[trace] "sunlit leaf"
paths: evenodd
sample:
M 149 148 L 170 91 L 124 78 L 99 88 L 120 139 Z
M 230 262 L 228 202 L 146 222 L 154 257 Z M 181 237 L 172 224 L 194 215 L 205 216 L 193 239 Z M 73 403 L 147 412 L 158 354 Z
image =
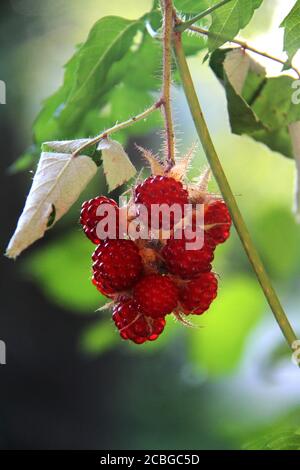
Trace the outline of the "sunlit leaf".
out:
M 84 330 L 81 336 L 80 341 L 80 348 L 84 353 L 92 355 L 99 355 L 105 352 L 114 346 L 121 341 L 121 340 L 115 326 L 114 325 L 113 321 L 104 319 L 93 324 Z M 108 312 L 102 312 L 102 315 L 108 316 L 111 314 Z
M 207 312 L 196 322 L 202 328 L 189 331 L 189 345 L 190 360 L 202 370 L 203 372 L 213 376 L 222 375 L 231 372 L 238 364 L 241 358 L 247 337 L 252 329 L 260 318 L 264 305 L 264 300 L 259 287 L 255 280 L 250 278 L 243 276 L 228 281 L 221 279 L 220 284 L 218 297 Z
M 284 48 L 287 53 L 290 60 L 291 61 L 296 52 L 300 49 L 300 0 L 297 0 L 294 6 L 290 12 L 286 17 L 281 24 L 281 27 L 284 27 Z
M 48 243 L 45 248 L 41 248 L 27 259 L 23 265 L 24 269 L 41 288 L 46 296 L 52 301 L 65 308 L 75 312 L 91 312 L 95 310 L 105 303 L 107 299 L 103 297 L 91 283 L 91 257 L 93 250 L 93 246 L 79 230 L 79 225 L 78 229 L 74 228 L 74 232 L 51 244 Z
M 242 29 L 249 23 L 256 9 L 262 4 L 263 0 L 231 0 L 226 4 L 215 10 L 212 14 L 212 23 L 209 31 L 214 35 L 209 37 L 208 44 L 209 50 L 212 52 L 226 42 L 234 38 L 238 33 Z M 210 4 L 215 4 L 219 2 L 219 0 L 213 0 Z

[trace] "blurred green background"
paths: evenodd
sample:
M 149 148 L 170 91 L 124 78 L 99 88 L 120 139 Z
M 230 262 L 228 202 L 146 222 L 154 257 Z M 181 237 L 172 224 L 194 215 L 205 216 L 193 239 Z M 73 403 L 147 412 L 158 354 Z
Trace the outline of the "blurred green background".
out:
M 219 296 L 208 313 L 193 321 L 201 328 L 185 328 L 168 318 L 166 331 L 157 342 L 140 346 L 130 345 L 120 340 L 107 311 L 95 312 L 105 301 L 90 283 L 90 257 L 93 249 L 80 230 L 77 217 L 81 202 L 88 197 L 107 193 L 104 177 L 98 175 L 68 215 L 41 241 L 27 251 L 16 263 L 3 259 L 1 265 L 1 293 L 0 338 L 7 343 L 7 365 L 0 368 L 0 447 L 5 448 L 189 449 L 233 449 L 300 445 L 298 434 L 300 413 L 300 376 L 263 296 L 234 230 L 228 243 L 217 250 L 214 267 L 220 278 Z M 61 84 L 64 64 L 73 53 L 75 45 L 83 41 L 92 25 L 102 16 L 114 14 L 133 19 L 146 12 L 153 3 L 149 0 L 84 0 L 44 0 L 12 0 L 1 3 L 0 35 L 1 39 L 0 78 L 7 83 L 7 105 L 0 107 L 2 221 L 1 240 L 2 252 L 12 232 L 30 186 L 31 175 L 28 171 L 10 176 L 8 168 L 31 143 L 31 126 L 43 100 Z M 300 230 L 292 214 L 294 163 L 246 137 L 230 135 L 224 91 L 200 55 L 191 58 L 190 63 L 201 102 L 227 175 L 255 241 L 295 328 L 300 331 L 299 306 L 300 266 Z M 282 33 L 278 25 L 292 2 L 267 0 L 242 35 L 246 40 L 278 54 L 282 48 Z M 173 103 L 180 155 L 198 140 L 182 92 L 176 84 L 173 90 Z M 135 142 L 157 150 L 162 144 L 159 130 L 151 135 L 131 137 L 127 149 L 138 167 L 143 164 L 134 148 Z M 205 158 L 199 144 L 190 175 L 195 177 L 205 166 Z M 132 112 L 120 108 L 120 121 Z M 210 189 L 218 191 L 213 181 Z

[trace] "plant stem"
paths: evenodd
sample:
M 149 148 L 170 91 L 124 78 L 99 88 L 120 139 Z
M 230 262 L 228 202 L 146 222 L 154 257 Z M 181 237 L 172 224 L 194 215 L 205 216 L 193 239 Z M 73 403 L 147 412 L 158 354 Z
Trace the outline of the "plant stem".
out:
M 85 149 L 91 146 L 96 144 L 110 135 L 116 132 L 128 127 L 137 122 L 146 118 L 153 112 L 161 107 L 163 103 L 162 99 L 160 99 L 150 107 L 141 113 L 121 123 L 119 123 L 112 127 L 106 130 L 94 138 L 89 140 L 81 146 L 73 153 L 73 157 L 75 157 L 82 153 Z
M 163 79 L 162 100 L 162 104 L 164 112 L 164 116 L 166 133 L 166 149 L 168 168 L 173 167 L 175 160 L 175 139 L 171 106 L 171 90 L 172 72 L 171 68 L 172 60 L 172 46 L 173 24 L 173 4 L 172 0 L 163 0 L 162 4 L 163 6 Z
M 175 27 L 175 31 L 179 32 L 183 32 L 196 22 L 203 18 L 203 17 L 207 16 L 217 9 L 225 5 L 231 1 L 233 0 L 223 0 L 218 3 L 198 14 L 189 20 L 180 23 Z
M 297 338 L 282 307 L 280 302 L 267 274 L 259 255 L 253 243 L 250 235 L 237 204 L 219 159 L 207 127 L 197 96 L 188 66 L 182 45 L 180 33 L 176 33 L 174 39 L 174 50 L 178 67 L 187 101 L 194 121 L 195 126 L 215 178 L 218 184 L 224 199 L 230 210 L 233 222 L 249 259 L 260 283 L 266 298 L 281 329 L 283 334 L 291 348 L 293 343 Z
M 227 42 L 230 42 L 239 46 L 246 50 L 248 50 L 254 53 L 284 65 L 288 65 L 291 69 L 295 71 L 300 78 L 300 74 L 299 70 L 290 63 L 282 59 L 280 59 L 266 52 L 263 52 L 258 50 L 252 46 L 249 45 L 245 42 L 241 40 L 235 39 L 228 40 L 226 37 L 223 37 L 215 33 L 213 33 L 207 30 L 197 26 L 190 26 L 188 29 L 192 31 L 203 35 L 220 38 Z M 180 26 L 180 22 L 179 25 Z

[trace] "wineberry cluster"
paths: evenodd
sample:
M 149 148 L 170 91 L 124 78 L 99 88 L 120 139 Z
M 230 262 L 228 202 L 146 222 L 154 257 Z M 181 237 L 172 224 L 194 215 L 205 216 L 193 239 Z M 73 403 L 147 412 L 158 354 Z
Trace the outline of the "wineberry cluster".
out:
M 119 224 L 121 210 L 114 200 L 101 196 L 83 203 L 80 222 L 87 237 L 97 246 L 92 257 L 93 263 L 93 273 L 92 282 L 101 293 L 113 300 L 113 319 L 123 339 L 128 339 L 138 344 L 157 339 L 164 329 L 166 315 L 173 313 L 178 318 L 182 320 L 185 315 L 199 315 L 206 311 L 217 295 L 218 281 L 212 270 L 212 263 L 216 246 L 226 241 L 230 234 L 231 218 L 225 203 L 207 192 L 204 195 L 200 192 L 196 199 L 194 193 L 179 180 L 167 174 L 151 176 L 134 188 L 132 198 L 126 209 L 130 206 L 131 218 L 138 217 L 141 211 L 141 206 L 146 207 L 148 216 L 141 220 L 151 233 L 152 227 L 151 209 L 154 204 L 171 206 L 176 204 L 183 209 L 187 204 L 193 204 L 192 226 L 194 231 L 199 220 L 194 215 L 198 203 L 203 204 L 204 212 L 201 229 L 205 239 L 200 248 L 188 249 L 184 232 L 181 238 L 174 236 L 178 221 L 171 215 L 168 237 L 163 229 L 161 217 L 158 218 L 157 239 L 108 238 L 101 240 L 97 234 L 97 225 L 104 217 L 96 215 L 100 205 L 105 204 L 111 205 L 116 211 L 115 222 Z

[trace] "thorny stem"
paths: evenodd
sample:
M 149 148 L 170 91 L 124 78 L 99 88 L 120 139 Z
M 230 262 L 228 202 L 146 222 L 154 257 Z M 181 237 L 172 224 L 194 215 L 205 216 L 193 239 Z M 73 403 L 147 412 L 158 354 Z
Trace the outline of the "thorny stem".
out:
M 252 52 L 259 55 L 284 65 L 288 65 L 291 69 L 295 71 L 300 78 L 300 71 L 289 62 L 288 63 L 284 60 L 276 57 L 266 52 L 263 52 L 258 50 L 252 46 L 241 40 L 235 39 L 228 40 L 226 37 L 223 37 L 218 34 L 213 33 L 203 28 L 196 26 L 189 26 L 188 29 L 199 34 L 208 36 L 221 38 L 225 41 L 234 44 L 238 45 L 244 49 Z M 185 23 L 179 23 L 178 27 L 179 26 Z
M 171 106 L 171 91 L 172 71 L 171 67 L 172 61 L 172 46 L 173 24 L 173 4 L 172 0 L 162 0 L 163 16 L 163 80 L 162 99 L 162 103 L 164 114 L 166 137 L 166 146 L 167 162 L 169 167 L 173 167 L 175 160 L 175 139 Z
M 233 222 L 240 238 L 246 253 L 251 263 L 262 288 L 266 298 L 281 329 L 289 345 L 293 349 L 292 345 L 297 338 L 278 298 L 249 233 L 227 179 L 214 146 L 201 109 L 181 42 L 181 33 L 176 33 L 174 39 L 174 50 L 178 67 L 187 101 L 193 118 L 196 129 L 210 165 L 213 173 L 224 199 L 230 210 Z
M 175 31 L 179 32 L 183 32 L 196 22 L 212 13 L 212 12 L 221 7 L 233 0 L 223 0 L 218 3 L 207 9 L 190 19 L 186 21 L 180 23 L 176 25 L 175 30 Z
M 89 140 L 81 146 L 73 153 L 73 157 L 75 157 L 82 153 L 85 149 L 91 146 L 96 144 L 110 135 L 116 132 L 128 127 L 137 122 L 146 118 L 153 112 L 161 107 L 163 103 L 163 99 L 160 99 L 151 106 L 141 113 L 121 123 L 119 123 L 112 127 L 106 130 L 94 138 Z

